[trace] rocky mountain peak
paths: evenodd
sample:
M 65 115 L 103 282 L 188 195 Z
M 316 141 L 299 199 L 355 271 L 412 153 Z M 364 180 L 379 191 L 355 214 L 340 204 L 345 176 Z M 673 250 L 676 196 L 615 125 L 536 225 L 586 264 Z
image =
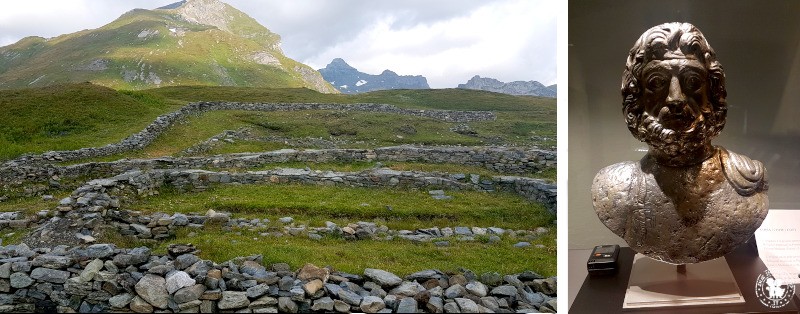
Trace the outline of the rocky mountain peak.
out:
M 506 83 L 493 78 L 481 77 L 479 75 L 475 75 L 465 84 L 459 84 L 457 88 L 468 89 L 482 90 L 502 93 L 514 95 L 525 95 L 547 97 L 556 97 L 555 85 L 551 88 L 545 86 L 537 81 L 515 81 Z
M 429 88 L 426 78 L 422 76 L 403 75 L 401 76 L 390 70 L 384 70 L 380 75 L 374 75 L 361 72 L 348 64 L 342 58 L 335 58 L 324 68 L 319 70 L 322 77 L 342 93 L 352 94 L 372 91 L 377 90 L 400 89 L 427 89 Z
M 229 6 L 221 1 L 215 0 L 186 0 L 178 2 L 182 4 L 175 9 L 179 15 L 189 22 L 214 26 L 222 30 L 230 32 L 229 23 L 235 18 L 228 13 Z
M 324 68 L 328 69 L 349 70 L 357 70 L 351 66 L 344 61 L 343 59 L 339 58 L 335 58 Z

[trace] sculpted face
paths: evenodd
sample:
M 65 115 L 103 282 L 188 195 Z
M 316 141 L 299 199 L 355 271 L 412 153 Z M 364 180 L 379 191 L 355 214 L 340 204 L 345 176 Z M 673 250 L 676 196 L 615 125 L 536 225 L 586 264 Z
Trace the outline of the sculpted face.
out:
M 643 66 L 641 78 L 643 92 L 640 101 L 642 111 L 638 128 L 642 139 L 652 148 L 651 152 L 657 156 L 667 156 L 673 160 L 678 160 L 675 164 L 694 163 L 708 157 L 712 151 L 708 147 L 713 136 L 711 129 L 714 125 L 712 115 L 714 109 L 709 99 L 709 75 L 705 65 L 693 57 L 680 54 L 670 54 L 670 56 L 650 61 Z
M 708 100 L 707 83 L 707 72 L 703 64 L 696 60 L 683 58 L 662 60 L 655 60 L 648 63 L 643 70 L 644 90 L 643 100 L 644 109 L 662 128 L 661 132 L 674 133 L 688 133 L 695 132 L 704 122 L 704 114 L 711 113 L 712 107 Z

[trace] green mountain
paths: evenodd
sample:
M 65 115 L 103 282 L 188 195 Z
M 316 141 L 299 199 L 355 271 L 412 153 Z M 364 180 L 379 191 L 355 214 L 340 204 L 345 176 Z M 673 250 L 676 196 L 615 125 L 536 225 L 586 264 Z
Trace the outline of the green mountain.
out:
M 127 12 L 112 22 L 97 29 L 81 31 L 52 38 L 27 37 L 11 45 L 0 48 L 0 89 L 41 86 L 73 82 L 88 82 L 119 89 L 141 89 L 166 86 L 185 85 L 241 86 L 254 87 L 304 87 L 326 93 L 337 92 L 317 71 L 284 55 L 280 47 L 280 36 L 272 32 L 244 13 L 218 0 L 186 0 L 154 10 L 137 9 Z

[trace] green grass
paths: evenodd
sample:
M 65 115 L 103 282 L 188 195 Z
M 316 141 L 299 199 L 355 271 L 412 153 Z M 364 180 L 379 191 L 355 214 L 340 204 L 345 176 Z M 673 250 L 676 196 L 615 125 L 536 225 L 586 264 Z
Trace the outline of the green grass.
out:
M 411 229 L 435 226 L 470 226 L 497 227 L 529 230 L 541 226 L 552 226 L 553 216 L 540 204 L 528 202 L 516 194 L 508 193 L 490 193 L 471 191 L 445 191 L 454 198 L 450 200 L 433 200 L 426 190 L 421 191 L 381 188 L 354 188 L 287 184 L 289 185 L 219 185 L 202 192 L 181 193 L 167 188 L 159 195 L 145 198 L 138 203 L 126 206 L 130 209 L 148 212 L 188 212 L 204 213 L 209 209 L 232 212 L 239 217 L 256 217 L 273 219 L 289 215 L 299 222 L 321 227 L 326 220 L 337 222 L 352 222 L 360 220 L 378 221 L 394 229 Z M 393 207 L 391 211 L 387 210 L 386 205 Z
M 420 270 L 435 268 L 444 271 L 456 271 L 461 267 L 469 269 L 479 274 L 494 271 L 504 274 L 518 273 L 527 270 L 532 270 L 545 276 L 556 276 L 555 229 L 531 242 L 533 244 L 543 244 L 547 248 L 514 248 L 513 244 L 518 240 L 504 239 L 500 243 L 484 244 L 479 241 L 463 242 L 449 238 L 450 247 L 437 247 L 432 243 L 414 243 L 406 240 L 374 241 L 367 240 L 353 241 L 325 237 L 321 240 L 316 241 L 303 237 L 264 237 L 255 232 L 243 231 L 239 234 L 207 227 L 203 232 L 189 236 L 189 229 L 181 230 L 176 238 L 157 245 L 154 251 L 164 253 L 170 243 L 192 243 L 201 250 L 200 257 L 218 262 L 222 262 L 238 256 L 262 254 L 265 265 L 282 262 L 287 263 L 294 269 L 298 269 L 307 263 L 323 266 L 329 265 L 340 271 L 361 274 L 365 268 L 379 268 L 404 276 Z
M 179 108 L 156 96 L 134 92 L 120 92 L 91 84 L 53 85 L 44 88 L 12 90 L 0 90 L 0 160 L 13 158 L 25 153 L 39 153 L 50 150 L 68 150 L 103 145 L 116 142 L 132 134 L 140 131 L 161 113 Z
M 12 159 L 24 153 L 39 153 L 50 150 L 70 150 L 85 147 L 95 147 L 116 142 L 143 129 L 158 115 L 173 111 L 190 101 L 205 100 L 276 102 L 331 102 L 342 103 L 377 102 L 412 108 L 447 109 L 469 110 L 473 109 L 497 111 L 498 121 L 473 122 L 468 124 L 484 138 L 466 136 L 450 132 L 449 128 L 456 124 L 398 115 L 357 112 L 254 112 L 224 111 L 207 113 L 172 128 L 143 151 L 122 154 L 101 160 L 110 160 L 127 157 L 154 157 L 174 154 L 225 130 L 246 126 L 251 127 L 260 134 L 293 137 L 333 137 L 354 143 L 350 147 L 370 147 L 403 144 L 447 145 L 451 144 L 480 145 L 493 142 L 492 138 L 502 138 L 503 143 L 548 148 L 555 146 L 555 99 L 513 96 L 480 91 L 451 89 L 443 90 L 399 90 L 375 92 L 357 95 L 328 95 L 305 89 L 278 89 L 219 87 L 170 87 L 141 91 L 117 91 L 90 84 L 67 84 L 38 88 L 0 90 L 0 160 Z M 223 148 L 213 153 L 240 152 L 274 148 L 251 143 Z M 416 128 L 416 134 L 406 134 L 401 129 L 402 125 Z

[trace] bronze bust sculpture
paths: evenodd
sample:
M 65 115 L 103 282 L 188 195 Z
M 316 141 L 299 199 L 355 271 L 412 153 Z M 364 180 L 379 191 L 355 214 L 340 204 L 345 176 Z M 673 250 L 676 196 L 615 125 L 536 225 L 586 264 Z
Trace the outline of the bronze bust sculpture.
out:
M 696 263 L 717 258 L 733 250 L 748 239 L 761 224 L 768 212 L 767 179 L 762 163 L 711 144 L 711 139 L 719 134 L 725 123 L 727 109 L 724 72 L 713 50 L 697 27 L 687 23 L 666 23 L 647 30 L 638 40 L 630 51 L 622 78 L 623 112 L 628 127 L 633 136 L 647 144 L 650 150 L 641 160 L 618 163 L 600 170 L 593 181 L 592 190 L 593 204 L 598 217 L 608 228 L 627 242 L 633 250 L 655 259 L 674 264 Z

